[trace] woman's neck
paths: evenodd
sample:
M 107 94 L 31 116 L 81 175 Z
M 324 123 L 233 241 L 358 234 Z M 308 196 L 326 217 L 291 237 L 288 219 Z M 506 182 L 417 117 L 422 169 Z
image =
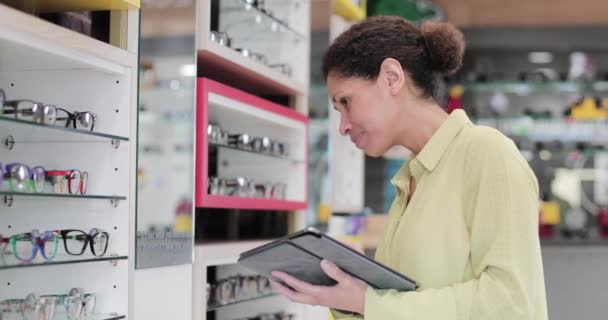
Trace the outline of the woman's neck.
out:
M 424 147 L 449 116 L 434 100 L 422 100 L 417 102 L 411 113 L 403 115 L 408 119 L 402 122 L 404 125 L 399 132 L 397 144 L 401 145 L 409 150 L 417 156 Z

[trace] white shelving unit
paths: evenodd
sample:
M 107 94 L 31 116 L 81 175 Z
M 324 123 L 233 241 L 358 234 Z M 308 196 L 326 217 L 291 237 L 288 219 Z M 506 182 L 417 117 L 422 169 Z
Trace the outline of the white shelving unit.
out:
M 103 257 L 94 257 L 88 248 L 82 256 L 70 256 L 64 253 L 63 242 L 59 240 L 58 256 L 46 263 L 39 257 L 32 264 L 23 264 L 6 254 L 0 265 L 0 301 L 7 299 L 23 299 L 28 293 L 47 294 L 67 294 L 71 288 L 78 287 L 97 296 L 95 319 L 121 319 L 130 317 L 132 297 L 131 292 L 134 253 L 136 125 L 137 113 L 138 27 L 139 13 L 135 8 L 118 13 L 122 18 L 118 27 L 125 46 L 117 47 L 58 26 L 4 5 L 0 5 L 0 87 L 6 94 L 8 100 L 28 99 L 58 106 L 71 111 L 90 111 L 98 115 L 93 132 L 32 123 L 0 115 L 0 162 L 4 164 L 18 162 L 33 166 L 41 165 L 47 170 L 62 170 L 77 169 L 89 172 L 87 195 L 70 195 L 53 193 L 49 185 L 43 194 L 11 192 L 6 181 L 0 187 L 0 233 L 6 237 L 34 230 L 80 229 L 87 232 L 92 228 L 102 229 L 110 234 L 107 252 Z M 62 312 L 58 312 L 56 319 L 62 318 Z
M 290 313 L 296 314 L 297 319 L 326 319 L 328 314 L 326 308 L 316 307 L 311 307 L 293 304 L 285 298 L 277 294 L 270 294 L 257 299 L 234 303 L 229 305 L 216 307 L 217 319 L 235 319 L 250 316 L 254 316 L 260 313 L 283 311 Z M 210 267 L 216 268 L 216 277 L 219 279 L 227 278 L 235 274 L 244 275 L 254 275 L 251 271 L 245 269 L 236 264 L 238 255 L 241 253 L 263 245 L 271 240 L 263 241 L 249 241 L 202 245 L 196 246 L 195 255 L 200 258 L 195 260 L 194 266 L 195 270 L 206 270 Z M 204 286 L 194 286 L 193 301 L 193 306 L 199 305 L 207 300 L 206 289 Z M 207 272 L 195 272 L 192 280 L 196 283 L 207 283 Z M 198 308 L 198 312 L 194 312 L 194 319 L 206 319 L 206 311 Z
M 309 83 L 308 74 L 310 2 L 306 0 L 274 0 L 262 2 L 266 10 L 260 10 L 243 0 L 227 0 L 211 1 L 199 1 L 198 16 L 198 40 L 199 58 L 213 65 L 201 67 L 203 74 L 222 72 L 239 75 L 239 79 L 248 80 L 254 87 L 265 86 L 272 90 L 292 94 L 304 94 L 308 92 Z M 237 49 L 245 48 L 266 56 L 269 65 L 287 63 L 292 67 L 292 75 L 287 75 L 274 68 L 244 56 Z M 211 31 L 226 32 L 232 40 L 231 47 L 223 46 L 210 40 Z M 216 20 L 215 15 L 217 15 L 217 26 L 211 26 L 211 22 Z M 225 81 L 219 80 L 230 85 L 228 76 Z M 217 8 L 211 4 L 218 3 Z
M 253 6 L 242 0 L 204 0 L 198 2 L 197 19 L 198 75 L 207 79 L 199 79 L 197 91 L 197 174 L 195 202 L 200 211 L 209 208 L 224 208 L 262 210 L 289 210 L 289 230 L 294 231 L 305 227 L 305 209 L 307 201 L 308 107 L 310 36 L 310 0 L 268 0 L 263 2 L 263 8 Z M 285 201 L 215 196 L 208 195 L 207 184 L 208 149 L 212 144 L 205 140 L 209 121 L 232 133 L 247 133 L 254 136 L 266 136 L 289 144 L 289 157 L 281 158 L 217 145 L 218 175 L 247 176 L 259 180 L 274 180 L 287 183 L 287 195 Z M 236 260 L 241 253 L 273 240 L 269 239 L 262 241 L 225 242 L 210 244 L 199 244 L 195 246 L 193 270 L 193 320 L 209 319 L 206 301 L 207 271 L 213 267 L 217 279 L 239 274 L 248 275 L 252 272 L 239 267 Z M 271 295 L 254 300 L 214 308 L 213 318 L 229 320 L 254 317 L 260 313 L 284 311 L 295 314 L 297 319 L 327 319 L 327 309 L 293 304 L 281 296 Z M 213 31 L 226 32 L 231 39 L 230 48 L 209 39 Z M 265 56 L 266 63 L 242 55 L 238 48 L 245 48 Z M 289 64 L 292 73 L 284 72 L 272 65 Z M 283 103 L 268 102 L 264 97 L 281 97 Z
M 603 120 L 591 121 L 571 121 L 560 119 L 547 119 L 535 120 L 531 118 L 521 117 L 522 118 L 500 119 L 478 119 L 477 124 L 492 127 L 508 135 L 513 136 L 527 137 L 536 141 L 544 141 L 549 142 L 558 140 L 565 142 L 572 142 L 585 141 L 597 144 L 605 144 L 608 140 L 608 121 Z

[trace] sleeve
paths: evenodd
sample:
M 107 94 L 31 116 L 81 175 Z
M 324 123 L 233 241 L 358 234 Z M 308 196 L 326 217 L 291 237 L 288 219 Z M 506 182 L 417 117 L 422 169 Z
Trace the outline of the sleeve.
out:
M 471 159 L 477 159 L 475 163 L 467 164 L 472 169 L 467 175 L 467 181 L 462 182 L 466 187 L 463 195 L 468 203 L 465 208 L 465 216 L 469 226 L 471 246 L 471 256 L 474 278 L 469 281 L 435 289 L 426 289 L 414 292 L 398 292 L 394 290 L 380 290 L 368 289 L 366 293 L 364 319 L 369 320 L 402 319 L 448 320 L 527 319 L 546 319 L 546 303 L 540 246 L 538 238 L 538 187 L 535 177 L 511 141 L 501 135 L 491 133 L 473 148 Z
M 364 318 L 362 316 L 358 314 L 342 312 L 335 309 L 330 309 L 330 312 L 333 317 L 333 319 L 338 320 L 360 320 Z

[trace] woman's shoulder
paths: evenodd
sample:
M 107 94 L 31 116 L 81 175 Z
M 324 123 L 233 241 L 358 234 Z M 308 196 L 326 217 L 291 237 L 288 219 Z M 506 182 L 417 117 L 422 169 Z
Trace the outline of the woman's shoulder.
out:
M 491 155 L 488 153 L 494 153 L 503 155 L 508 154 L 519 154 L 517 147 L 513 141 L 499 131 L 493 128 L 485 126 L 472 125 L 465 132 L 465 141 L 467 154 L 473 156 L 484 156 Z

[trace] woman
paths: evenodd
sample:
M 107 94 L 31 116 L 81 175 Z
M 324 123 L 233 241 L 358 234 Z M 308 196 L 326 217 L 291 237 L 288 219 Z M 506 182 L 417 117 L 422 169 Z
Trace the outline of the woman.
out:
M 325 54 L 323 68 L 332 102 L 341 115 L 340 134 L 347 136 L 369 156 L 380 156 L 396 144 L 412 151 L 415 156 L 403 166 L 392 180 L 398 191 L 390 212 L 384 236 L 377 250 L 376 260 L 418 281 L 422 285 L 416 292 L 398 292 L 394 290 L 376 290 L 343 272 L 329 261 L 322 261 L 322 269 L 339 283 L 332 287 L 314 286 L 279 272 L 272 273 L 292 288 L 285 287 L 273 281 L 274 288 L 294 302 L 331 307 L 335 318 L 343 319 L 389 320 L 394 319 L 484 319 L 547 319 L 544 279 L 538 234 L 538 184 L 531 170 L 512 142 L 494 129 L 473 125 L 461 109 L 448 115 L 433 98 L 441 76 L 453 74 L 461 67 L 464 48 L 463 35 L 448 23 L 424 23 L 420 29 L 398 17 L 374 17 L 357 24 L 338 37 Z

